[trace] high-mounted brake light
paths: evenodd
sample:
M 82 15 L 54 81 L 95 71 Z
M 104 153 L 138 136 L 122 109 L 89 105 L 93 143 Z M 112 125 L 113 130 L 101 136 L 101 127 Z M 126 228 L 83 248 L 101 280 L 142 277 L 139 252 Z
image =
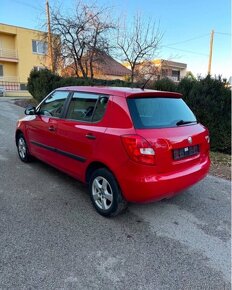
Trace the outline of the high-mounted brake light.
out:
M 155 151 L 152 147 L 150 143 L 144 138 L 138 135 L 122 135 L 121 138 L 124 146 L 130 158 L 134 161 L 142 164 L 151 165 L 155 165 Z

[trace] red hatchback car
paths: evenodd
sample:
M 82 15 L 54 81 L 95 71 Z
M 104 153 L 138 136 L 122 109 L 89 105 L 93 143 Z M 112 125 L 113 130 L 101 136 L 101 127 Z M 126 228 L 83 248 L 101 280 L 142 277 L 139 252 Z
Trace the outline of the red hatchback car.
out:
M 25 110 L 26 117 L 18 121 L 16 132 L 16 143 L 20 159 L 25 162 L 29 162 L 33 156 L 59 169 L 81 181 L 88 184 L 91 200 L 96 210 L 103 216 L 116 215 L 126 206 L 127 202 L 148 202 L 172 197 L 177 193 L 201 180 L 207 174 L 210 165 L 209 152 L 209 132 L 205 127 L 198 123 L 194 115 L 178 93 L 127 88 L 93 87 L 63 87 L 51 92 L 36 108 L 30 107 Z

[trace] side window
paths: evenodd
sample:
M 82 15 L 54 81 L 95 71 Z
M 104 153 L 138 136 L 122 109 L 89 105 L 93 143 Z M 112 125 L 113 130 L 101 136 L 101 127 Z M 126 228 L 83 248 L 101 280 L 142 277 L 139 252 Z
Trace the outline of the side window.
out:
M 42 115 L 56 117 L 60 117 L 62 113 L 64 104 L 68 96 L 69 92 L 65 91 L 55 91 L 54 93 L 47 98 L 45 100 L 41 105 L 39 109 L 39 114 Z
M 99 97 L 96 107 L 93 117 L 92 121 L 95 122 L 99 121 L 103 118 L 106 108 L 107 103 L 108 101 L 108 97 L 104 96 L 99 96 Z
M 97 121 L 101 119 L 104 113 L 103 110 L 106 111 L 103 108 L 107 102 L 108 98 L 107 97 L 96 94 L 85 93 L 75 92 L 71 101 L 69 107 L 67 114 L 67 118 L 82 121 L 86 121 L 88 122 L 93 121 Z M 105 99 L 105 101 L 102 100 Z

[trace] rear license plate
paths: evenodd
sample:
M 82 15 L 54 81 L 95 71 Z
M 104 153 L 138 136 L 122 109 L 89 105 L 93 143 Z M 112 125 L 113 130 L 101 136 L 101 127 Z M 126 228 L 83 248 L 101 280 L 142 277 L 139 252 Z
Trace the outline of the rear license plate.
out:
M 173 158 L 174 160 L 178 160 L 191 156 L 197 155 L 199 152 L 199 145 L 193 145 L 195 146 L 191 146 L 178 149 L 174 149 L 173 152 Z

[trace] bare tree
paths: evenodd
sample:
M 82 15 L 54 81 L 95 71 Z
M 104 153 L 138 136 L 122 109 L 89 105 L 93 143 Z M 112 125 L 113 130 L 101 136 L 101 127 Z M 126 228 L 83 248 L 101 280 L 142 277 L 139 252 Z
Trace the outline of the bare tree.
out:
M 130 24 L 126 23 L 125 22 L 123 26 L 119 25 L 117 36 L 117 46 L 119 53 L 120 58 L 124 60 L 128 65 L 131 70 L 131 81 L 133 84 L 136 72 L 136 68 L 141 65 L 142 62 L 150 61 L 154 56 L 159 46 L 162 36 L 159 27 L 155 22 L 150 19 L 146 21 L 141 19 L 141 15 L 136 15 L 133 20 Z
M 92 78 L 94 77 L 94 63 L 97 59 L 97 55 L 98 51 L 107 51 L 109 42 L 107 36 L 108 31 L 114 27 L 105 15 L 107 9 L 84 5 L 78 1 L 76 8 L 71 15 L 64 15 L 59 11 L 53 11 L 51 20 L 52 32 L 60 35 L 62 51 L 62 55 L 65 66 L 74 70 L 74 74 L 78 77 L 81 76 L 85 78 L 89 76 Z
M 94 67 L 95 62 L 98 62 L 101 58 L 102 53 L 108 53 L 109 51 L 110 43 L 109 39 L 106 34 L 106 32 L 110 31 L 110 30 L 115 28 L 114 24 L 108 20 L 106 20 L 100 19 L 98 16 L 91 20 L 91 30 L 90 37 L 88 45 L 88 56 L 89 62 L 90 74 L 91 80 L 94 76 L 94 71 L 95 65 Z
M 142 83 L 140 84 L 144 83 L 146 84 L 157 79 L 159 77 L 160 73 L 160 67 L 157 66 L 154 62 L 150 61 L 144 61 L 135 66 L 134 76 L 137 82 Z

